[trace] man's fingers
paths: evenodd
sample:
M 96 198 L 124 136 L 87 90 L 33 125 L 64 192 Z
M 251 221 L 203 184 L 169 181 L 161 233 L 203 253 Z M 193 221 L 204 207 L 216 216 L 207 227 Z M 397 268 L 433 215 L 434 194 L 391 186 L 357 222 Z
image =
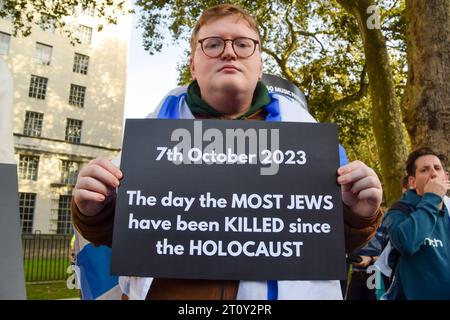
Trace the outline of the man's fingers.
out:
M 91 202 L 91 201 L 100 203 L 105 200 L 105 196 L 99 193 L 91 191 L 84 189 L 78 189 L 74 191 L 74 195 L 76 202 L 78 206 L 81 206 L 86 203 Z
M 92 177 L 80 177 L 76 187 L 78 189 L 82 189 L 97 193 L 102 195 L 106 197 L 110 195 L 111 191 L 111 189 L 106 187 L 106 185 Z
M 382 193 L 381 189 L 377 188 L 367 188 L 369 189 L 365 189 L 359 192 L 357 196 L 359 200 L 362 200 L 380 202 L 381 204 Z
M 104 158 L 97 158 L 85 166 L 80 170 L 74 190 L 74 201 L 82 213 L 89 216 L 95 215 L 106 205 L 108 201 L 112 199 L 114 195 L 114 191 L 119 185 L 119 181 L 122 177 L 122 172 L 113 164 L 108 160 Z
M 119 180 L 123 177 L 122 173 L 119 168 L 116 167 L 112 162 L 107 159 L 100 157 L 95 159 L 90 162 L 92 164 L 97 165 L 103 168 L 112 174 Z
M 364 163 L 358 160 L 354 161 L 353 161 L 345 165 L 338 168 L 338 174 L 341 175 L 345 174 L 354 170 L 360 167 L 365 165 Z
M 379 180 L 374 176 L 369 175 L 355 182 L 352 186 L 350 190 L 352 193 L 356 194 L 365 189 L 374 188 L 381 188 L 381 185 L 379 184 Z
M 104 184 L 109 188 L 116 188 L 119 184 L 119 178 L 114 174 L 103 166 L 102 166 L 97 163 L 91 163 L 80 171 L 79 178 L 91 177 L 98 180 Z
M 359 161 L 355 161 L 347 165 L 342 167 L 338 169 L 338 184 L 346 184 L 355 182 L 368 176 L 376 177 L 376 181 L 378 179 L 374 171 L 363 163 Z

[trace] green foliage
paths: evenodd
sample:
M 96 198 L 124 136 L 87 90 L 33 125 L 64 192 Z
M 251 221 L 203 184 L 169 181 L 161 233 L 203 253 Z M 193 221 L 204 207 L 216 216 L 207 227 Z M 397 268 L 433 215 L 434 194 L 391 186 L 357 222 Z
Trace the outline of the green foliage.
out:
M 0 0 L 0 17 L 8 19 L 12 22 L 14 31 L 13 35 L 26 37 L 31 34 L 33 25 L 39 25 L 43 30 L 55 28 L 64 33 L 68 36 L 72 44 L 80 42 L 76 34 L 76 29 L 79 25 L 72 25 L 71 19 L 86 10 L 92 10 L 94 16 L 102 20 L 97 26 L 98 31 L 101 31 L 105 24 L 116 24 L 119 15 L 133 12 L 125 8 L 125 1 L 117 0 L 44 0 L 36 0 L 32 1 L 26 0 Z
M 189 63 L 189 52 L 185 52 L 184 55 L 184 59 L 178 63 L 177 68 L 179 72 L 179 75 L 177 81 L 178 85 L 182 86 L 183 85 L 188 85 L 191 81 L 192 83 L 192 77 L 190 72 Z

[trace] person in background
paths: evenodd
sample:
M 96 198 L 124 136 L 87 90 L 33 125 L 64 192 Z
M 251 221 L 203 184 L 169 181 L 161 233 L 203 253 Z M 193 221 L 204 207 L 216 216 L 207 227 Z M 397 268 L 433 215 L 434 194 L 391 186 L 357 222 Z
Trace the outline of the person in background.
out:
M 448 208 L 444 205 L 446 194 L 450 188 L 449 174 L 445 170 L 447 159 L 445 155 L 439 154 L 427 147 L 422 147 L 409 154 L 406 165 L 410 188 L 404 193 L 400 200 L 404 207 L 392 206 L 388 211 L 385 218 L 390 240 L 398 256 L 395 262 L 393 281 L 384 299 L 450 299 L 450 237 L 450 219 Z

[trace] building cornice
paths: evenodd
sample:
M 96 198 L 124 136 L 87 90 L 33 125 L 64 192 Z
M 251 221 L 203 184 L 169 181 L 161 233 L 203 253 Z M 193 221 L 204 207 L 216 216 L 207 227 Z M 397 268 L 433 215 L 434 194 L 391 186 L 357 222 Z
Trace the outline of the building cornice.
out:
M 81 146 L 99 149 L 115 152 L 118 152 L 122 149 L 118 148 L 113 148 L 102 146 L 90 144 L 82 143 L 73 143 L 58 139 L 43 137 L 37 137 L 25 135 L 17 133 L 14 133 L 14 136 L 21 138 L 23 138 L 49 141 L 59 143 L 63 143 L 72 146 Z M 16 145 L 15 148 L 21 148 Z

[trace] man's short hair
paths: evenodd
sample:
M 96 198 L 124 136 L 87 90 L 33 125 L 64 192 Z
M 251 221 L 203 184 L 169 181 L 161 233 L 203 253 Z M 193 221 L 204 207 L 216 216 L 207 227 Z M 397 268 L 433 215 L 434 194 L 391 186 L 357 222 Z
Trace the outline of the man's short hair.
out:
M 192 32 L 191 39 L 191 54 L 195 51 L 197 44 L 198 38 L 197 36 L 200 29 L 202 27 L 206 24 L 213 21 L 227 16 L 234 15 L 239 18 L 244 20 L 248 23 L 250 28 L 257 32 L 261 47 L 261 39 L 259 31 L 258 25 L 255 19 L 242 8 L 238 6 L 229 4 L 220 4 L 212 7 L 203 12 L 198 21 Z
M 403 177 L 402 182 L 402 188 L 404 188 L 406 190 L 410 189 L 409 188 L 409 175 L 407 175 Z
M 417 149 L 410 153 L 407 160 L 406 161 L 406 169 L 408 176 L 415 176 L 416 167 L 415 163 L 418 158 L 424 156 L 429 155 L 433 155 L 439 158 L 443 167 L 445 169 L 447 161 L 447 157 L 445 155 L 436 153 L 434 150 L 428 147 L 422 147 Z

